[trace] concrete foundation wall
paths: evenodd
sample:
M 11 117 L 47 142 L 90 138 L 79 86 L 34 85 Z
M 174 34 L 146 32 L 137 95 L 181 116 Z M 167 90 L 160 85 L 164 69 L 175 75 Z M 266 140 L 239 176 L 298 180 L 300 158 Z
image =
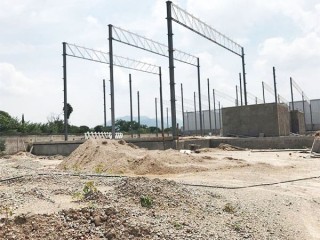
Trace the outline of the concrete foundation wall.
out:
M 288 109 L 286 105 L 282 104 L 268 103 L 270 104 L 259 104 L 253 105 L 224 108 L 222 110 L 222 116 L 223 136 L 228 136 L 232 135 L 245 136 L 258 137 L 260 133 L 263 133 L 265 137 L 278 136 L 285 136 L 289 135 L 290 131 L 290 127 L 289 114 Z
M 222 143 L 229 144 L 235 146 L 252 149 L 298 149 L 311 148 L 314 139 L 315 138 L 311 136 L 307 136 L 295 137 L 290 136 L 286 137 L 275 137 L 253 138 L 230 138 L 208 139 L 196 139 L 180 141 L 172 141 L 167 140 L 163 143 L 162 141 L 137 141 L 131 142 L 134 144 L 142 148 L 146 148 L 150 150 L 160 150 L 173 148 L 182 149 L 189 149 L 189 146 L 192 144 L 200 145 L 201 148 L 214 148 L 218 147 Z M 32 153 L 36 155 L 62 155 L 67 156 L 73 152 L 78 146 L 85 141 L 74 141 L 72 142 L 56 142 L 38 143 L 34 143 Z
M 301 134 L 305 134 L 306 130 L 305 128 L 304 113 L 297 110 L 293 111 L 290 111 L 291 125 L 291 132 L 294 133 Z

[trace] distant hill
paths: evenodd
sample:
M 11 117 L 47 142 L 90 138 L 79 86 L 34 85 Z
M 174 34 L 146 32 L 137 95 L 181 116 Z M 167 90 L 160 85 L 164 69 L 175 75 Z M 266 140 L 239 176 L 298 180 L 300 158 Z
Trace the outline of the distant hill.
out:
M 156 119 L 154 118 L 150 118 L 146 116 L 141 116 L 140 119 L 140 123 L 146 125 L 150 127 L 151 126 L 156 126 Z M 115 119 L 121 119 L 126 121 L 130 121 L 130 116 L 121 116 L 123 117 L 118 117 Z M 159 115 L 158 120 L 158 126 L 160 129 L 161 125 L 161 120 Z M 165 129 L 167 125 L 166 120 L 166 116 L 164 116 L 164 127 Z M 179 123 L 180 127 L 182 124 L 182 120 L 178 119 L 177 118 L 177 123 Z M 138 121 L 137 117 L 133 117 L 134 122 L 135 121 Z M 169 126 L 171 126 L 171 119 L 169 116 Z M 112 122 L 108 121 L 108 125 L 112 124 L 110 123 Z

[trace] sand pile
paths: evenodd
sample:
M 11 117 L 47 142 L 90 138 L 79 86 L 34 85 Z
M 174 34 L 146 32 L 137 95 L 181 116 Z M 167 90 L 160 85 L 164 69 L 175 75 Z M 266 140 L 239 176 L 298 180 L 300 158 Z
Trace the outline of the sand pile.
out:
M 163 174 L 172 174 L 188 172 L 195 172 L 209 170 L 204 167 L 194 166 L 193 163 L 198 163 L 205 160 L 201 157 L 183 154 L 173 150 L 159 151 L 157 150 L 151 151 L 144 149 L 138 148 L 134 145 L 126 143 L 123 139 L 119 141 L 113 140 L 104 140 L 90 139 L 81 145 L 68 157 L 58 166 L 59 169 L 79 171 L 85 171 L 98 173 L 121 174 L 139 174 L 137 175 L 152 174 L 160 175 Z

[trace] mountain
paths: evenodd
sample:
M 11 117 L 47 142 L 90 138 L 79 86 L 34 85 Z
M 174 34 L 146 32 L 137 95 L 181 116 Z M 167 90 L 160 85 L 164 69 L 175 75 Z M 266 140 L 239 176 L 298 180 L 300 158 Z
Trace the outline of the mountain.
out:
M 156 119 L 154 118 L 150 118 L 146 116 L 141 116 L 140 119 L 140 123 L 146 125 L 150 127 L 151 126 L 156 126 Z M 118 117 L 115 119 L 121 119 L 126 121 L 130 121 L 130 116 L 121 116 L 123 117 Z M 165 115 L 164 117 L 164 128 L 168 127 L 167 126 L 167 120 Z M 161 120 L 159 115 L 158 120 L 158 126 L 160 129 L 161 125 Z M 177 118 L 177 123 L 179 123 L 180 127 L 182 124 L 182 120 L 178 119 Z M 170 116 L 168 120 L 169 122 L 169 128 L 171 125 L 171 120 Z M 134 121 L 138 121 L 138 119 L 135 115 L 133 118 Z M 112 122 L 108 121 L 107 125 L 111 125 L 111 123 Z

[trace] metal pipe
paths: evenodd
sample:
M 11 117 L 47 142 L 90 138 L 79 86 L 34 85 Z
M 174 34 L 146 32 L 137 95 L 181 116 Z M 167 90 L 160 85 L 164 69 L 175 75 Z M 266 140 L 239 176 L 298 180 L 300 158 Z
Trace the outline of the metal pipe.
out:
M 139 91 L 137 91 L 137 96 L 138 110 L 138 136 L 140 139 L 140 98 Z
M 238 87 L 236 84 L 236 106 L 239 106 L 238 91 Z
M 129 92 L 130 96 L 130 126 L 131 136 L 133 139 L 133 110 L 132 95 L 132 81 L 131 74 L 129 74 L 129 88 L 130 94 Z
M 63 111 L 64 109 L 64 135 L 65 141 L 68 141 L 68 127 L 67 110 L 67 72 L 66 49 L 66 42 L 63 42 L 63 74 L 64 92 L 64 106 Z
M 170 88 L 171 108 L 172 133 L 173 139 L 177 139 L 176 123 L 176 110 L 175 89 L 174 68 L 174 53 L 173 42 L 172 21 L 172 16 L 171 12 L 172 6 L 172 2 L 167 0 L 166 4 L 167 8 L 167 21 L 168 41 L 168 45 L 169 65 L 169 70 Z
M 294 111 L 294 103 L 293 90 L 292 77 L 290 77 L 290 85 L 291 93 L 291 97 L 292 111 Z
M 161 127 L 162 137 L 164 140 L 164 119 L 163 106 L 163 102 L 162 85 L 162 74 L 161 67 L 159 67 L 159 77 L 160 93 L 160 107 Z
M 167 120 L 167 134 L 169 137 L 169 130 L 168 117 L 168 107 L 166 108 Z
M 194 106 L 195 120 L 195 132 L 197 136 L 197 116 L 196 101 L 196 92 L 194 92 Z
M 199 107 L 200 123 L 200 135 L 203 136 L 202 115 L 201 98 L 201 88 L 200 71 L 200 67 L 199 58 L 197 58 L 197 65 L 198 81 L 198 91 L 199 97 L 198 95 L 199 99 Z
M 264 105 L 265 103 L 265 92 L 264 83 L 262 80 L 262 85 L 263 97 Z
M 310 111 L 311 125 L 311 130 L 313 130 L 313 121 L 312 108 L 311 101 L 310 99 L 309 109 L 310 107 Z
M 273 72 L 274 86 L 275 101 L 276 105 L 278 103 L 277 94 L 276 79 L 275 67 L 273 67 Z
M 219 103 L 219 122 L 220 130 L 222 128 L 221 123 L 221 113 L 220 100 Z
M 157 107 L 157 98 L 155 98 L 155 108 L 156 122 L 156 137 L 158 137 L 158 122 Z
M 214 110 L 214 118 L 215 128 L 215 132 L 217 130 L 217 126 L 216 111 L 216 102 L 215 95 L 215 91 L 213 88 L 213 96 Z
M 241 106 L 243 106 L 243 97 L 242 94 L 243 96 L 242 91 L 242 86 L 241 73 L 239 73 L 239 77 L 240 87 L 240 92 Z
M 182 113 L 183 127 L 183 133 L 185 130 L 185 124 L 184 111 L 184 107 L 183 92 L 183 85 L 181 82 L 181 95 L 182 109 Z
M 111 100 L 111 114 L 112 132 L 112 139 L 115 139 L 115 113 L 114 90 L 114 83 L 113 64 L 113 42 L 112 30 L 113 26 L 110 24 L 108 25 L 109 39 L 108 37 L 109 43 L 109 58 L 110 76 L 110 82 Z
M 208 91 L 208 97 L 209 113 L 209 128 L 211 133 L 212 131 L 212 124 L 211 120 L 212 122 L 211 113 L 211 108 L 210 93 L 210 85 L 209 78 L 207 79 Z
M 105 79 L 103 79 L 103 92 L 104 106 L 104 127 L 108 126 L 107 125 L 106 114 L 106 90 L 105 83 Z
M 244 49 L 242 46 L 241 50 L 242 48 L 242 57 L 241 55 L 242 61 L 243 77 L 243 83 L 244 93 L 244 97 L 245 105 L 247 105 L 247 97 L 246 82 L 246 78 L 245 63 L 245 58 Z
M 305 107 L 304 92 L 302 92 L 302 101 L 304 116 L 305 126 L 305 130 L 307 130 L 306 125 L 306 120 Z
M 258 100 L 256 96 L 255 99 L 255 103 L 258 104 Z

